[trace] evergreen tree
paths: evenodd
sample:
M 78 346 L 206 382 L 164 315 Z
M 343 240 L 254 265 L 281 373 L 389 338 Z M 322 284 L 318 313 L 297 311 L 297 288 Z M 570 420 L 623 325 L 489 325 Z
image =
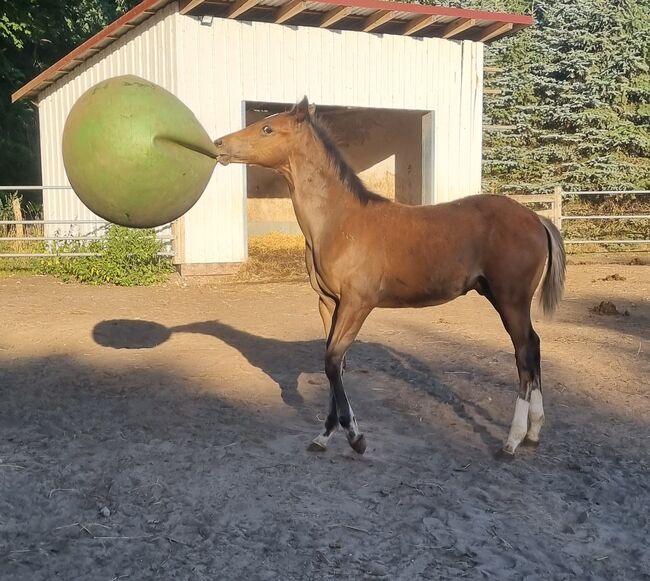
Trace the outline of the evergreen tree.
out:
M 568 190 L 601 189 L 650 189 L 650 0 L 542 0 L 535 4 L 535 27 L 495 43 L 486 50 L 486 63 L 503 69 L 492 85 L 502 91 L 500 95 L 485 95 L 486 123 L 514 127 L 507 131 L 486 133 L 484 152 L 484 190 L 496 192 L 547 192 L 558 184 Z

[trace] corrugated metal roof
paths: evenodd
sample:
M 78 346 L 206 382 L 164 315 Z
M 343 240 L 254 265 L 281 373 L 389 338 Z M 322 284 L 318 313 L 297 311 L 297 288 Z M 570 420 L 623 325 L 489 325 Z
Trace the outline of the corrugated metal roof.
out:
M 449 38 L 456 40 L 493 41 L 533 23 L 532 16 L 500 13 L 399 2 L 388 2 L 381 0 L 321 0 L 314 2 L 307 0 L 179 0 L 180 13 L 190 16 L 214 16 L 301 26 L 414 36 Z M 12 95 L 12 102 L 37 95 L 42 90 L 162 8 L 173 0 L 144 0 L 136 6 L 26 84 Z

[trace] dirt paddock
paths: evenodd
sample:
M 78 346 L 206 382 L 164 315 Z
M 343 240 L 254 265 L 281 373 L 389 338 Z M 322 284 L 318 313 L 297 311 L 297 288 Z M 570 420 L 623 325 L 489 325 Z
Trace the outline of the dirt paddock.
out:
M 374 311 L 350 353 L 345 381 L 369 449 L 364 457 L 356 456 L 340 433 L 324 455 L 305 451 L 326 413 L 327 383 L 322 368 L 323 341 L 314 292 L 305 284 L 181 286 L 129 289 L 62 284 L 46 277 L 0 278 L 0 580 L 279 579 L 650 579 L 650 269 L 646 266 L 573 265 L 569 269 L 566 297 L 555 320 L 545 322 L 535 310 L 536 328 L 541 337 L 547 422 L 539 449 L 523 448 L 515 461 L 506 464 L 492 458 L 506 434 L 514 407 L 516 372 L 509 339 L 488 303 L 474 294 L 435 309 Z M 620 314 L 606 315 L 589 309 L 609 300 Z

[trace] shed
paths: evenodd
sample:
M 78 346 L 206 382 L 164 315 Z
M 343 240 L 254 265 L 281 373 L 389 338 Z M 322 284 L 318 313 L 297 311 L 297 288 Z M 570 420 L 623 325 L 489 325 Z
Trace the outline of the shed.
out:
M 43 186 L 68 185 L 61 154 L 62 129 L 69 110 L 83 92 L 96 83 L 115 75 L 136 74 L 166 88 L 188 105 L 213 137 L 237 130 L 263 114 L 283 109 L 306 95 L 329 120 L 353 167 L 378 191 L 406 203 L 438 203 L 481 192 L 483 45 L 533 23 L 529 16 L 374 0 L 145 0 L 18 90 L 11 99 L 31 98 L 38 104 Z M 277 177 L 259 169 L 233 165 L 217 168 L 200 202 L 172 225 L 175 237 L 174 254 L 182 274 L 222 272 L 246 259 L 248 233 L 297 229 L 286 190 Z M 69 189 L 44 191 L 45 220 L 87 220 L 96 218 Z

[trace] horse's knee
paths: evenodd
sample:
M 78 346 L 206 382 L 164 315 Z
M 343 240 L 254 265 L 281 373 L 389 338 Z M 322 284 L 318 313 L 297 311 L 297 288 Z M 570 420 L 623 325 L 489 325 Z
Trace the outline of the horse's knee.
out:
M 325 357 L 325 371 L 327 376 L 330 381 L 335 381 L 340 378 L 341 366 L 342 357 L 334 353 L 328 352 Z

